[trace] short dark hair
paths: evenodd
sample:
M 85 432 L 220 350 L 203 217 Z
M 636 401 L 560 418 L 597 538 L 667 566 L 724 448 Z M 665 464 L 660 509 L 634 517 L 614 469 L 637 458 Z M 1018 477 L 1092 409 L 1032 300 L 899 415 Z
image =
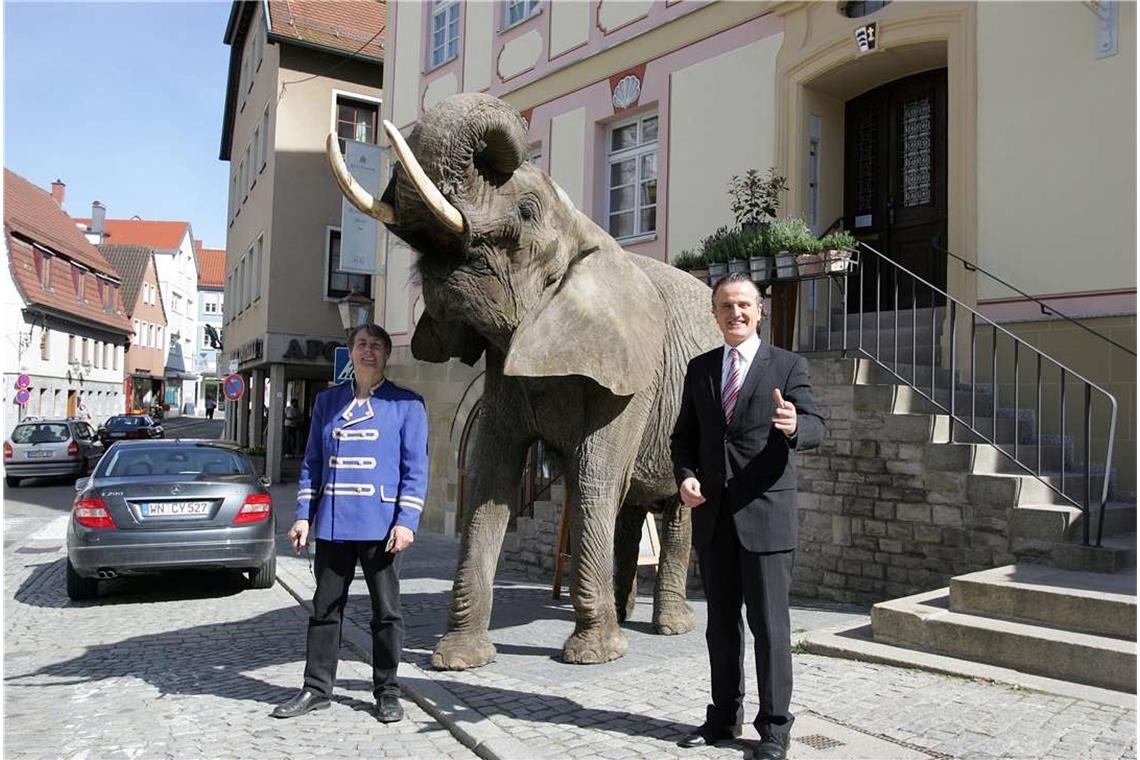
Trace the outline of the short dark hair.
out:
M 740 283 L 748 283 L 753 287 L 757 295 L 757 304 L 761 305 L 762 295 L 761 290 L 748 273 L 742 272 L 733 272 L 720 277 L 713 286 L 711 299 L 714 310 L 716 306 L 716 295 L 720 288 L 728 285 Z
M 392 348 L 392 342 L 390 337 L 384 328 L 374 323 L 366 323 L 356 327 L 349 333 L 347 344 L 351 352 L 356 337 L 359 333 L 363 332 L 371 337 L 379 339 L 383 343 L 386 355 L 390 356 Z

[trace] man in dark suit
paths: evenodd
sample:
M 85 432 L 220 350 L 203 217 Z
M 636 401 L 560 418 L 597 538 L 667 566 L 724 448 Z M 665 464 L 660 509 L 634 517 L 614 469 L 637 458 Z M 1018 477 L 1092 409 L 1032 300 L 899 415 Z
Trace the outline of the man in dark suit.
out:
M 710 658 L 712 703 L 707 708 L 704 724 L 679 742 L 684 748 L 711 745 L 741 735 L 744 695 L 742 602 L 754 640 L 760 708 L 754 724 L 762 740 L 754 756 L 763 760 L 785 759 L 793 717 L 790 711 L 792 676 L 789 598 L 797 525 L 795 452 L 818 447 L 824 435 L 824 423 L 812 395 L 806 359 L 760 342 L 757 332 L 761 311 L 758 288 L 746 274 L 729 274 L 713 287 L 713 310 L 726 344 L 694 358 L 688 365 L 679 415 L 671 439 L 672 459 L 682 502 L 692 509 L 693 543 L 697 551 L 708 611 L 706 638 Z

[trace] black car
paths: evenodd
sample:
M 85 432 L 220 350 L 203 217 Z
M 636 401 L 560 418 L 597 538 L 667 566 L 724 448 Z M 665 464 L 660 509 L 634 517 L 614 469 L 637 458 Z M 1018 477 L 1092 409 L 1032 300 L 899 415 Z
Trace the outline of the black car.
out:
M 154 418 L 148 415 L 117 415 L 109 418 L 98 430 L 99 437 L 105 448 L 109 448 L 112 443 L 123 440 L 131 440 L 165 438 L 164 428 Z
M 67 531 L 66 587 L 70 599 L 89 599 L 96 595 L 99 580 L 130 574 L 146 574 L 182 568 L 226 568 L 247 571 L 252 588 L 270 588 L 275 581 L 274 517 L 267 479 L 257 476 L 247 456 L 236 447 L 215 441 L 168 440 L 118 442 L 106 453 L 90 478 L 81 478 L 76 484 L 77 493 Z

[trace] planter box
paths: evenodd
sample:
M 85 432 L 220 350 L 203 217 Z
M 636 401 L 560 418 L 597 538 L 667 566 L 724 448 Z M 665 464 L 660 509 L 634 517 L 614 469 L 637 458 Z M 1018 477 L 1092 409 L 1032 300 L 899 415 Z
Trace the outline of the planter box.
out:
M 727 263 L 710 263 L 708 266 L 708 282 L 710 286 L 714 285 L 719 279 L 727 274 Z
M 799 254 L 795 257 L 796 265 L 800 276 L 809 276 L 834 273 L 842 273 L 848 271 L 851 263 L 850 252 L 843 250 L 831 250 L 818 253 Z
M 750 260 L 740 259 L 729 261 L 727 267 L 728 273 L 748 273 L 750 270 Z
M 687 270 L 689 274 L 695 277 L 703 283 L 708 282 L 708 270 L 703 268 L 699 269 Z
M 796 276 L 796 255 L 785 252 L 775 255 L 775 279 L 794 279 Z
M 749 259 L 749 269 L 751 276 L 754 281 L 766 281 L 771 280 L 774 276 L 774 259 L 769 256 L 758 256 Z

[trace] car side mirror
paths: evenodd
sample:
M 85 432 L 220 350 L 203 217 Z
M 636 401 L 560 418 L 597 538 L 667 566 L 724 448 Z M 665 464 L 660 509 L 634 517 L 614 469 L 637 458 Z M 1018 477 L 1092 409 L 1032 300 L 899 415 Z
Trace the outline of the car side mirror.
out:
M 269 488 L 271 484 L 271 481 L 269 477 L 264 475 L 258 477 L 258 481 L 264 488 Z
M 75 480 L 75 491 L 79 493 L 85 490 L 88 486 L 90 482 L 90 478 L 86 477 L 81 477 Z

